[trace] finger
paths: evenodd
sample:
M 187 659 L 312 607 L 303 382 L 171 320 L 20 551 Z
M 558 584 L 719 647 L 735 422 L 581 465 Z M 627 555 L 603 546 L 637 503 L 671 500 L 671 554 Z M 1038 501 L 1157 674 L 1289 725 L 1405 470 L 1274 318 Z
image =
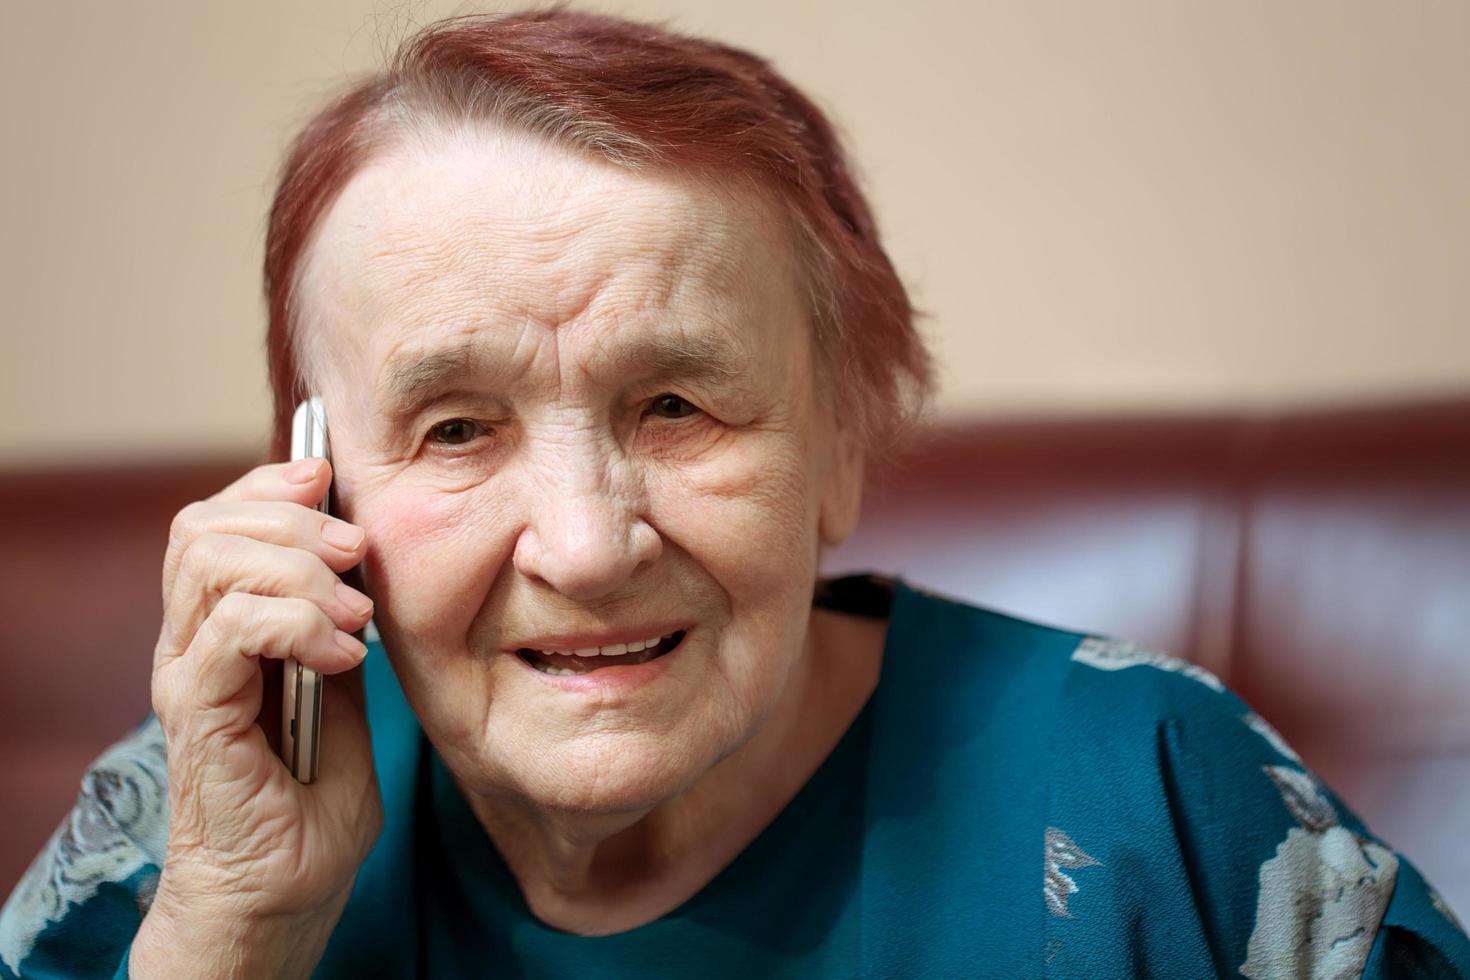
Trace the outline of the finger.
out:
M 366 647 L 341 630 L 313 603 L 303 598 L 281 598 L 234 592 L 222 598 L 200 628 L 184 657 L 167 673 L 171 682 L 163 709 L 173 715 L 223 714 L 227 717 L 210 719 L 208 730 L 239 733 L 253 725 L 260 710 L 259 657 L 284 660 L 290 658 L 323 674 L 339 673 L 360 663 Z
M 298 548 L 277 545 L 237 535 L 209 533 L 198 537 L 183 557 L 173 593 L 165 603 L 165 620 L 168 633 L 175 641 L 170 649 L 161 644 L 159 655 L 163 660 L 180 654 L 223 596 L 238 592 L 277 597 L 300 597 L 314 602 L 342 630 L 350 632 L 362 627 L 371 616 L 373 606 L 369 597 L 342 582 L 318 556 Z
M 291 503 L 315 510 L 326 495 L 331 482 L 332 466 L 328 460 L 312 457 L 290 462 L 266 464 L 252 468 L 236 480 L 204 501 L 186 507 L 176 515 L 165 557 L 163 591 L 165 606 L 171 593 L 179 562 L 190 541 L 174 539 L 186 537 L 182 534 L 197 518 L 200 506 L 211 504 L 244 501 L 277 501 Z
M 201 536 L 208 533 L 240 535 L 271 543 L 296 547 L 315 553 L 334 571 L 340 573 L 360 561 L 365 551 L 365 535 L 362 528 L 300 504 L 280 501 L 221 501 L 212 499 L 189 504 L 177 513 L 172 524 L 163 567 L 163 595 L 167 597 L 173 593 L 180 562 L 190 546 Z
M 307 458 L 291 462 L 263 464 L 252 469 L 208 499 L 223 501 L 258 500 L 283 500 L 314 507 L 325 495 L 330 482 L 332 467 L 328 460 L 321 458 Z

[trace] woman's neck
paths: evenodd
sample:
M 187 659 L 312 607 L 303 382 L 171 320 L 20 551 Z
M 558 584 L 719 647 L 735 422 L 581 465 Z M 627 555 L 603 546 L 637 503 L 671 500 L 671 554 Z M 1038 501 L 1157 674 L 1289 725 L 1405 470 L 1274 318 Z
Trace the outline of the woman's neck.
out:
M 741 747 L 711 768 L 684 793 L 643 812 L 597 815 L 512 811 L 459 788 L 508 865 L 534 915 L 549 926 L 584 936 L 609 935 L 641 926 L 677 908 L 707 884 L 769 825 L 828 757 L 877 686 L 888 621 L 813 608 L 804 652 L 785 696 L 765 724 Z

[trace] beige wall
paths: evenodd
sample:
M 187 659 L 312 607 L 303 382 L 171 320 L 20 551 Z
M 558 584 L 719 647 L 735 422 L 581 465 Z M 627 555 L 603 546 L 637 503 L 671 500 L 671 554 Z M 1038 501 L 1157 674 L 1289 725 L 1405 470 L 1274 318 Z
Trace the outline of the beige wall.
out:
M 1457 2 L 1044 3 L 895 5 L 864 0 L 621 0 L 596 8 L 659 19 L 763 52 L 833 113 L 850 136 L 897 265 L 932 318 L 927 329 L 945 369 L 941 410 L 948 414 L 1254 406 L 1470 392 L 1470 5 Z M 287 136 L 343 72 L 367 69 L 404 30 L 440 15 L 501 6 L 364 0 L 167 1 L 143 4 L 7 3 L 0 7 L 0 86 L 5 152 L 0 155 L 0 317 L 0 465 L 261 449 L 268 419 L 258 267 L 273 173 Z

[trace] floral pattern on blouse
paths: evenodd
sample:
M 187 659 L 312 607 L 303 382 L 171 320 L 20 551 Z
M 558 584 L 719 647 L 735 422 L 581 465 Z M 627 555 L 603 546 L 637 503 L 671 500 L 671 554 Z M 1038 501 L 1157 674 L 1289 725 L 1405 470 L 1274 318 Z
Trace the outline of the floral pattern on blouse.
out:
M 1067 906 L 1069 897 L 1079 890 L 1075 880 L 1062 869 L 1073 870 L 1103 865 L 1102 863 L 1081 849 L 1068 834 L 1057 828 L 1049 827 L 1045 831 L 1045 861 L 1044 898 L 1049 912 L 1055 916 L 1071 918 Z
M 1137 666 L 1146 666 L 1179 673 L 1218 692 L 1225 691 L 1224 685 L 1214 674 L 1202 667 L 1171 655 L 1129 641 L 1098 637 L 1087 637 L 1077 647 L 1071 656 L 1073 660 L 1101 670 L 1114 671 Z
M 1247 959 L 1239 973 L 1251 978 L 1352 977 L 1361 976 L 1393 891 L 1399 863 L 1394 852 L 1341 826 L 1334 808 L 1309 772 L 1284 766 L 1264 766 L 1286 807 L 1301 826 L 1289 829 L 1273 857 L 1261 866 L 1254 928 L 1249 939 Z
M 167 837 L 168 809 L 166 752 L 163 732 L 156 718 L 151 715 L 146 723 L 108 749 L 91 764 L 83 778 L 77 802 L 23 876 L 0 912 L 0 964 L 16 972 L 43 931 L 95 896 L 104 884 L 125 882 L 140 870 L 155 869 L 150 881 L 140 887 L 137 898 L 140 914 L 150 905 L 158 868 L 162 867 Z
M 1357 977 L 1363 972 L 1394 889 L 1399 865 L 1397 854 L 1380 843 L 1342 826 L 1335 808 L 1297 754 L 1274 727 L 1256 712 L 1240 714 L 1240 720 L 1294 766 L 1268 765 L 1261 767 L 1296 824 L 1259 869 L 1255 917 L 1240 975 L 1261 980 L 1304 977 L 1323 978 Z M 1074 661 L 1108 672 L 1142 665 L 1183 675 L 1223 695 L 1228 692 L 1221 681 L 1202 667 L 1132 642 L 1087 636 L 1071 655 Z M 1071 879 L 1054 868 L 1050 828 L 1048 832 L 1048 904 L 1054 914 L 1066 915 L 1065 898 L 1077 889 Z M 1441 900 L 1435 906 L 1454 922 Z M 1065 887 L 1059 907 L 1052 896 Z M 1053 885 L 1052 874 L 1059 876 L 1059 885 Z
M 1302 765 L 1301 759 L 1274 727 L 1262 717 L 1254 712 L 1248 712 L 1242 716 L 1242 721 L 1253 731 L 1262 737 L 1280 754 L 1298 765 Z

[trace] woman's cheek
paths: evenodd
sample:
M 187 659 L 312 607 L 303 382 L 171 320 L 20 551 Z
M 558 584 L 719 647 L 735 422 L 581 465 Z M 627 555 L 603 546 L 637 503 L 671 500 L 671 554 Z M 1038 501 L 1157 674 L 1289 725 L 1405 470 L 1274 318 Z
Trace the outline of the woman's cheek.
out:
M 498 556 L 509 551 L 496 535 L 498 509 L 491 494 L 483 489 L 452 494 L 405 487 L 386 491 L 373 501 L 371 519 L 374 540 L 373 559 L 375 578 L 386 583 L 390 601 L 407 598 L 420 605 L 432 596 L 434 601 L 458 601 L 466 590 L 471 592 L 493 581 Z
M 790 432 L 758 425 L 724 426 L 703 423 L 704 427 L 690 430 L 687 435 L 667 431 L 645 438 L 638 457 L 652 489 L 655 484 L 665 487 L 676 486 L 688 494 L 713 498 L 737 498 L 754 496 L 774 480 L 779 482 L 801 461 L 798 443 Z
M 655 523 L 699 559 L 714 562 L 736 560 L 751 571 L 764 567 L 773 556 L 803 551 L 810 521 L 806 467 L 791 439 L 764 432 L 726 441 L 726 451 L 694 465 L 653 466 L 648 469 L 649 502 Z

